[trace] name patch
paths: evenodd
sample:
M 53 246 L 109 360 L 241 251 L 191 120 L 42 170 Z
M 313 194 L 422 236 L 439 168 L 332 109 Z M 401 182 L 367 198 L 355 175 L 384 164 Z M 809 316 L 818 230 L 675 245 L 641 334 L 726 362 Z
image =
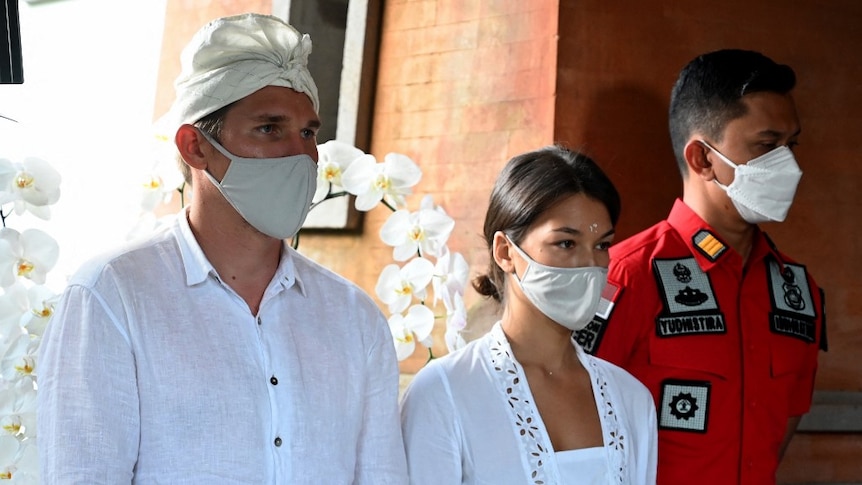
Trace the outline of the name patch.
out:
M 670 336 L 690 334 L 715 333 L 726 333 L 726 327 L 722 314 L 715 315 L 710 315 L 679 317 L 658 317 L 656 320 L 658 326 L 657 331 L 660 336 Z
M 772 258 L 768 262 L 768 280 L 772 310 L 770 314 L 770 330 L 774 333 L 800 339 L 813 344 L 816 340 L 816 317 L 814 302 L 808 282 L 805 266 L 784 263 L 783 268 Z
M 726 325 L 723 315 L 719 309 L 709 277 L 699 266 L 693 256 L 679 259 L 653 259 L 653 268 L 663 305 L 663 312 L 656 317 L 656 334 L 661 337 L 671 337 L 701 334 L 726 334 Z

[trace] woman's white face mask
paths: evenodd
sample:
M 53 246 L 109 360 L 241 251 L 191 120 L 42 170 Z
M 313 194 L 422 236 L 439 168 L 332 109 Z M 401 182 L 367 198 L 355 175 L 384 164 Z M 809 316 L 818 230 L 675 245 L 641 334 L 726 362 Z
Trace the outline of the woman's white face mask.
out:
M 207 134 L 201 132 L 205 139 L 231 162 L 220 183 L 207 171 L 203 172 L 235 210 L 253 227 L 262 233 L 274 238 L 281 239 L 291 237 L 297 233 L 306 219 L 316 188 L 317 170 L 316 164 L 310 156 L 305 154 L 275 158 L 246 158 L 233 155 Z
M 753 224 L 784 221 L 791 205 L 802 173 L 791 150 L 786 146 L 778 147 L 741 165 L 735 164 L 705 141 L 700 142 L 735 170 L 734 179 L 731 184 L 726 186 L 714 179 L 717 185 L 725 190 L 742 218 L 747 222 Z
M 580 267 L 568 268 L 547 266 L 536 262 L 506 236 L 507 241 L 527 263 L 527 268 L 520 277 L 514 272 L 514 277 L 521 290 L 533 305 L 550 319 L 573 331 L 581 330 L 593 319 L 599 304 L 602 291 L 606 285 L 608 269 L 604 267 Z

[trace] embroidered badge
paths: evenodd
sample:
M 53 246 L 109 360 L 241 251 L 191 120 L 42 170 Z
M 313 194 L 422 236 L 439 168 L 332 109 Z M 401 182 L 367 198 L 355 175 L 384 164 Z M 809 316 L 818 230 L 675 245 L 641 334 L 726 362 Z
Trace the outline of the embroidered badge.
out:
M 707 381 L 687 381 L 670 379 L 662 382 L 661 389 L 661 403 L 659 413 L 659 429 L 665 429 L 705 433 L 707 429 L 708 414 L 711 384 Z
M 692 256 L 687 258 L 663 260 L 653 259 L 653 268 L 663 303 L 663 311 L 656 319 L 656 334 L 661 337 L 667 337 L 697 334 L 716 334 L 727 333 L 724 318 L 718 307 L 709 277 L 700 267 Z
M 711 261 L 715 261 L 725 252 L 727 248 L 721 241 L 708 231 L 702 229 L 693 236 L 693 242 L 695 247 L 705 256 Z
M 600 343 L 617 299 L 621 292 L 621 288 L 611 283 L 607 283 L 602 292 L 596 315 L 593 319 L 587 326 L 575 333 L 575 340 L 587 353 L 594 354 Z
M 814 308 L 814 301 L 809 286 L 805 267 L 800 265 L 786 263 L 782 269 L 776 259 L 768 259 L 768 284 L 771 297 L 772 311 L 770 315 L 770 327 L 772 332 L 797 338 L 813 344 L 816 340 L 816 316 Z

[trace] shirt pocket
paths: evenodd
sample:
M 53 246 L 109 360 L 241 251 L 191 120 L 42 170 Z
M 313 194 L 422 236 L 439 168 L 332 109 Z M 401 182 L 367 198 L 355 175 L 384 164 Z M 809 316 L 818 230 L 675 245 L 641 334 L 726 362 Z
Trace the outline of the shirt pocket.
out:
M 650 340 L 650 350 L 649 361 L 652 366 L 664 367 L 685 371 L 685 376 L 678 376 L 692 378 L 699 374 L 706 374 L 710 376 L 717 376 L 727 380 L 731 373 L 731 361 L 728 357 L 737 354 L 727 345 L 730 339 L 721 334 L 713 335 L 692 335 L 669 337 L 652 336 Z
M 815 346 L 815 344 L 810 344 L 794 338 L 780 335 L 770 335 L 770 356 L 771 374 L 772 378 L 776 379 L 788 376 L 799 375 L 803 374 L 810 367 L 809 358 L 809 354 Z

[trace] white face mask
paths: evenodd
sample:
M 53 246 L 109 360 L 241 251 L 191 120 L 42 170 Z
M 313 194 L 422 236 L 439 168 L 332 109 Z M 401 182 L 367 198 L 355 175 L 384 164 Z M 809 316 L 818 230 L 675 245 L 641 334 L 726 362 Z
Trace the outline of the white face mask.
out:
M 734 179 L 728 187 L 715 180 L 716 184 L 725 190 L 742 218 L 752 224 L 784 221 L 791 205 L 802 173 L 790 149 L 785 146 L 778 147 L 742 165 L 737 165 L 704 141 L 700 141 L 724 161 L 735 169 Z
M 523 293 L 543 314 L 563 326 L 573 331 L 577 331 L 585 327 L 593 318 L 599 305 L 601 293 L 606 284 L 608 269 L 603 267 L 587 267 L 565 268 L 547 266 L 536 262 L 507 237 L 508 241 L 528 264 L 523 276 L 514 275 Z
M 208 135 L 201 132 L 204 137 L 221 153 L 231 161 L 222 181 L 218 182 L 207 170 L 203 172 L 235 210 L 252 226 L 263 234 L 279 239 L 291 237 L 297 233 L 304 222 L 310 207 L 316 187 L 317 168 L 312 158 L 306 154 L 275 158 L 244 158 L 233 155 Z

